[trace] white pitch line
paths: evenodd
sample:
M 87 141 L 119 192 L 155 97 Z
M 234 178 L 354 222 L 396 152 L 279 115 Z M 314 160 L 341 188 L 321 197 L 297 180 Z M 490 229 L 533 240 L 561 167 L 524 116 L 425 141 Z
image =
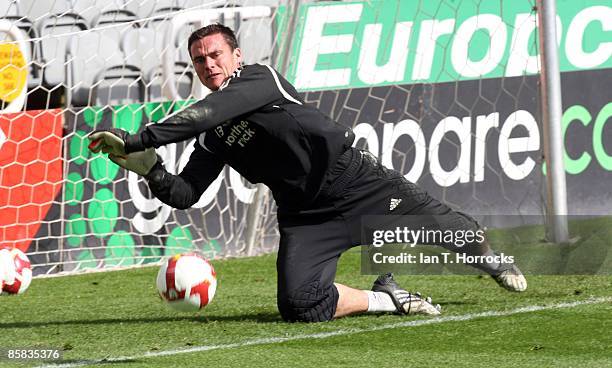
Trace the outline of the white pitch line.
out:
M 585 305 L 600 304 L 612 302 L 612 297 L 601 297 L 580 301 L 563 303 L 539 306 L 540 305 L 527 306 L 505 311 L 489 311 L 451 316 L 439 317 L 428 319 L 407 321 L 365 328 L 345 329 L 327 332 L 281 337 L 274 337 L 249 340 L 237 343 L 217 345 L 209 345 L 199 346 L 183 349 L 154 352 L 150 352 L 139 355 L 128 357 L 121 357 L 93 360 L 87 360 L 79 361 L 63 364 L 51 364 L 38 367 L 40 368 L 66 368 L 86 366 L 95 364 L 106 363 L 120 363 L 139 359 L 174 355 L 207 351 L 238 348 L 249 346 L 270 344 L 309 339 L 322 339 L 332 337 L 406 327 L 416 327 L 425 325 L 438 324 L 447 322 L 466 321 L 479 318 L 508 316 L 517 314 L 541 311 L 576 307 Z

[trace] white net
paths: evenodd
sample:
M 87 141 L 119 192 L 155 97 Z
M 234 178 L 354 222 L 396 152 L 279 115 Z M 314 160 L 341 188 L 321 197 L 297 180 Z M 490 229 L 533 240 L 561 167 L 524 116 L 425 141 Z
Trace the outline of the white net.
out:
M 146 124 L 157 121 L 207 93 L 193 72 L 187 52 L 187 38 L 193 30 L 210 23 L 221 22 L 234 28 L 245 55 L 245 62 L 274 64 L 278 45 L 278 27 L 283 27 L 280 1 L 176 1 L 156 0 L 110 1 L 88 0 L 26 1 L 10 1 L 0 7 L 3 67 L 1 133 L 0 244 L 27 249 L 36 275 L 144 264 L 158 261 L 162 256 L 195 249 L 211 257 L 245 255 L 247 213 L 255 188 L 227 166 L 195 207 L 187 211 L 174 210 L 152 197 L 142 179 L 121 169 L 101 155 L 88 152 L 86 135 L 93 129 L 119 127 L 133 133 Z M 193 146 L 193 141 L 174 144 L 158 150 L 170 172 L 178 173 L 186 163 Z M 264 234 L 258 231 L 258 250 L 274 248 L 275 236 L 273 227 L 264 248 L 261 240 Z
M 313 3 L 302 6 L 294 37 L 295 45 L 287 74 L 299 90 L 305 91 L 305 100 L 319 108 L 341 123 L 353 127 L 358 137 L 357 146 L 369 149 L 387 166 L 402 172 L 409 181 L 416 182 L 431 194 L 454 208 L 474 215 L 485 225 L 496 225 L 494 215 L 513 215 L 518 222 L 524 214 L 544 221 L 546 203 L 545 130 L 542 123 L 540 73 L 540 37 L 537 5 L 535 0 L 503 1 L 468 0 L 402 1 L 378 0 L 372 1 Z M 563 95 L 562 140 L 565 151 L 564 162 L 567 174 L 567 198 L 570 214 L 610 214 L 603 203 L 610 197 L 600 180 L 608 177 L 612 166 L 607 164 L 611 151 L 609 120 L 610 93 L 604 86 L 612 64 L 612 51 L 602 46 L 611 44 L 612 7 L 604 1 L 580 2 L 557 0 L 558 55 Z M 593 129 L 583 128 L 595 122 Z
M 372 3 L 340 4 L 324 7 L 314 5 L 307 9 L 301 59 L 293 64 L 298 86 L 318 90 L 322 85 L 333 90 L 308 92 L 305 98 L 342 123 L 353 127 L 358 137 L 357 146 L 369 149 L 387 166 L 402 172 L 408 180 L 419 183 L 437 198 L 458 209 L 477 214 L 542 213 L 542 174 L 537 172 L 542 162 L 538 129 L 539 103 L 537 65 L 537 36 L 534 31 L 536 18 L 532 2 L 520 1 L 511 6 L 503 2 L 472 1 L 396 2 L 385 1 Z M 306 34 L 327 17 L 335 22 L 350 22 L 338 27 L 337 36 L 323 36 L 316 40 Z M 308 45 L 320 55 L 315 69 L 307 65 Z M 327 42 L 335 42 L 337 50 L 347 45 L 345 54 L 331 54 L 322 47 Z M 522 152 L 522 157 L 507 158 L 504 153 Z M 527 187 L 513 183 L 527 179 L 533 184 Z M 510 140 L 514 137 L 524 137 L 524 141 Z M 520 129 L 512 131 L 511 123 Z M 337 89 L 343 85 L 354 88 Z
M 217 21 L 235 28 L 247 63 L 260 62 L 276 66 L 303 94 L 304 99 L 343 124 L 353 127 L 358 137 L 356 146 L 368 148 L 388 166 L 397 169 L 436 197 L 481 219 L 492 214 L 543 214 L 545 193 L 539 84 L 539 51 L 535 0 L 506 1 L 452 0 L 417 1 L 383 0 L 336 2 L 252 0 L 234 1 L 150 0 L 56 0 L 52 1 L 14 0 L 0 3 L 0 95 L 2 111 L 0 129 L 0 244 L 27 249 L 37 274 L 144 264 L 159 260 L 161 256 L 195 248 L 211 257 L 243 255 L 275 250 L 278 239 L 274 203 L 266 192 L 258 206 L 250 206 L 256 189 L 227 166 L 191 211 L 173 210 L 151 197 L 142 181 L 98 155 L 88 153 L 85 135 L 93 129 L 115 126 L 133 132 L 206 95 L 190 65 L 185 43 L 192 29 Z M 609 90 L 606 86 L 612 64 L 609 39 L 612 9 L 605 0 L 582 2 L 559 0 L 560 57 L 564 95 L 565 106 L 573 105 L 564 118 L 564 132 L 572 132 L 572 140 L 566 140 L 569 200 L 573 213 L 608 212 L 606 182 L 612 169 L 609 138 Z M 188 159 L 192 141 L 159 149 L 169 171 L 178 173 Z M 576 119 L 594 128 L 585 135 Z M 589 94 L 579 92 L 588 85 Z

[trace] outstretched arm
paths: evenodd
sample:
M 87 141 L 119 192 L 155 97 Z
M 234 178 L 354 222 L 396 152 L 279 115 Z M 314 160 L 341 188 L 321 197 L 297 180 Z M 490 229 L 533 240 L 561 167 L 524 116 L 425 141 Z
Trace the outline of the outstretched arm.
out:
M 217 177 L 225 164 L 218 157 L 206 151 L 196 142 L 194 151 L 185 167 L 179 175 L 173 175 L 167 172 L 163 166 L 158 162 L 145 177 L 152 192 L 156 197 L 166 204 L 174 208 L 183 209 L 189 208 L 198 201 L 206 189 Z
M 157 124 L 150 124 L 143 130 L 137 134 L 131 135 L 120 129 L 108 129 L 92 132 L 88 138 L 92 141 L 91 150 L 95 152 L 113 153 L 118 156 L 152 147 L 156 148 L 167 144 L 180 142 L 193 137 L 222 123 L 270 104 L 278 104 L 287 98 L 279 88 L 279 77 L 272 68 L 261 65 L 251 65 L 242 69 L 237 70 L 226 83 L 225 87 L 208 95 L 203 99 L 169 116 Z M 291 87 L 293 96 L 289 97 L 295 99 L 298 94 Z

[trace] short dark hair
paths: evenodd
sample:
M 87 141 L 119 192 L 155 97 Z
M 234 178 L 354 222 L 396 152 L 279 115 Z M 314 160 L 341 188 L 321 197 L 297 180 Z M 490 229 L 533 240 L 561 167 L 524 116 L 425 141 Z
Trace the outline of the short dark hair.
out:
M 214 23 L 201 28 L 193 32 L 190 36 L 188 40 L 188 52 L 191 57 L 191 52 L 190 48 L 193 43 L 205 37 L 215 34 L 221 34 L 224 38 L 227 43 L 230 47 L 232 51 L 238 48 L 238 42 L 236 37 L 232 29 L 219 23 Z

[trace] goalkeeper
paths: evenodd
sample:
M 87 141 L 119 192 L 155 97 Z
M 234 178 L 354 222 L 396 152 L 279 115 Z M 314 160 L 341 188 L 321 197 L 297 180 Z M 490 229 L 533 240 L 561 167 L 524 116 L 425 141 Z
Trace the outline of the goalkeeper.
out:
M 219 24 L 213 24 L 195 31 L 189 38 L 188 49 L 196 72 L 201 82 L 212 91 L 203 99 L 134 135 L 119 129 L 97 130 L 89 135 L 91 151 L 108 153 L 110 159 L 124 168 L 144 176 L 152 193 L 163 202 L 175 208 L 186 209 L 194 205 L 227 163 L 252 183 L 263 183 L 269 187 L 277 204 L 280 239 L 277 262 L 279 311 L 284 320 L 315 322 L 362 312 L 393 312 L 401 314 L 439 314 L 439 309 L 417 293 L 410 293 L 400 287 L 390 274 L 379 276 L 371 291 L 359 290 L 334 282 L 338 259 L 343 252 L 361 243 L 360 216 L 390 214 L 390 199 L 395 199 L 392 215 L 445 215 L 451 220 L 438 226 L 441 230 L 462 228 L 478 229 L 478 224 L 468 216 L 451 210 L 397 172 L 385 168 L 370 154 L 352 147 L 355 136 L 350 128 L 339 125 L 316 109 L 304 104 L 294 87 L 268 65 L 242 65 L 242 54 L 232 29 Z M 196 138 L 194 151 L 180 175 L 169 174 L 155 155 L 154 148 Z M 524 291 L 527 285 L 524 277 L 514 265 L 478 263 L 473 265 L 489 273 L 501 286 L 513 291 Z M 493 255 L 488 246 L 463 248 L 478 249 L 478 255 Z

